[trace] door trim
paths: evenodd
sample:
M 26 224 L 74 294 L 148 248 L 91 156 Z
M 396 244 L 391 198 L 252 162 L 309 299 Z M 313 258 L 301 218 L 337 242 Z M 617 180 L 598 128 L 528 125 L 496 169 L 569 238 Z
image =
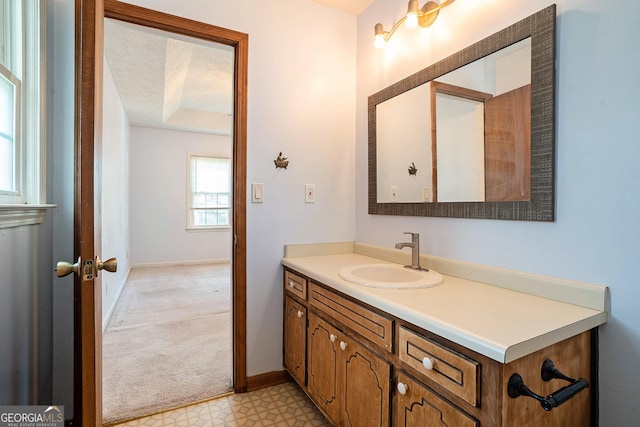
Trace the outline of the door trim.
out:
M 103 12 L 103 0 L 75 0 L 75 88 L 74 195 L 74 255 L 83 261 L 95 259 L 94 234 L 95 227 L 94 186 L 94 165 L 95 151 L 100 150 L 102 126 L 102 102 Z M 74 283 L 74 417 L 72 425 L 101 425 L 102 420 L 101 353 L 101 315 L 101 291 L 96 292 L 96 284 L 93 278 L 86 280 L 75 274 Z
M 232 191 L 233 217 L 233 231 L 234 235 L 232 271 L 233 317 L 233 384 L 235 393 L 247 392 L 246 351 L 246 179 L 247 139 L 247 93 L 248 71 L 248 35 L 243 33 L 114 0 L 104 0 L 104 17 L 128 22 L 231 46 L 235 49 L 234 82 L 235 97 L 233 121 L 233 187 Z
M 195 21 L 112 0 L 75 0 L 75 25 L 76 29 L 75 48 L 75 125 L 74 254 L 87 261 L 95 258 L 94 221 L 94 166 L 95 156 L 100 154 L 102 123 L 101 116 L 102 102 L 103 23 L 105 16 L 228 45 L 235 49 L 235 73 L 234 86 L 235 96 L 233 134 L 233 230 L 234 234 L 232 279 L 233 307 L 233 378 L 235 392 L 245 392 L 247 388 L 246 353 L 246 182 L 248 35 L 238 32 Z M 74 284 L 74 417 L 72 425 L 102 425 L 101 366 L 101 293 L 96 291 L 94 280 L 86 280 L 76 277 Z

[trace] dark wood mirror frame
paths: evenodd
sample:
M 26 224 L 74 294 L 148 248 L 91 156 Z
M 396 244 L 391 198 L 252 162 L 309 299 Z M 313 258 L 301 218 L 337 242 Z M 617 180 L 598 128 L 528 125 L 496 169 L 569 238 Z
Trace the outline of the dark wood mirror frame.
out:
M 555 183 L 555 38 L 556 6 L 552 5 L 544 9 L 392 85 L 368 97 L 368 151 L 369 161 L 368 184 L 368 198 L 369 214 L 469 218 L 538 221 L 554 221 Z M 429 81 L 531 36 L 531 196 L 529 201 L 476 202 L 447 202 L 377 203 L 376 105 Z

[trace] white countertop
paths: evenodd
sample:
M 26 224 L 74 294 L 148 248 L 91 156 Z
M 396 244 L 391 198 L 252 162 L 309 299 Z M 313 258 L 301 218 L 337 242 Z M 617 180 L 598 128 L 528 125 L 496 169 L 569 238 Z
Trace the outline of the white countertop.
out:
M 315 245 L 290 245 L 286 247 L 282 264 L 335 289 L 391 314 L 502 363 L 507 363 L 605 323 L 607 319 L 606 309 L 608 294 L 607 287 L 560 280 L 438 258 L 421 256 L 422 264 L 443 274 L 444 283 L 432 288 L 399 290 L 366 287 L 348 282 L 338 276 L 339 269 L 353 265 L 391 262 L 402 263 L 409 252 L 354 243 Z M 510 280 L 516 289 L 539 288 L 545 297 L 502 286 L 501 282 Z M 469 280 L 475 273 L 486 283 Z M 579 301 L 582 306 L 562 301 Z

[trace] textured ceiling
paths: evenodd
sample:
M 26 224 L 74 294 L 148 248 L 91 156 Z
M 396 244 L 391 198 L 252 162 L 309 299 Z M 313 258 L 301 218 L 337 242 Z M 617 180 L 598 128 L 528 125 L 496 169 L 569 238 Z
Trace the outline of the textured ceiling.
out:
M 230 134 L 233 108 L 233 76 L 234 56 L 233 49 L 227 46 L 185 37 L 110 19 L 105 19 L 105 55 L 131 125 L 176 129 L 225 134 Z
M 105 19 L 105 56 L 130 123 L 136 126 L 185 130 L 230 135 L 232 130 L 234 52 L 230 47 L 111 19 Z M 316 2 L 352 15 L 357 15 L 375 0 L 313 0 Z

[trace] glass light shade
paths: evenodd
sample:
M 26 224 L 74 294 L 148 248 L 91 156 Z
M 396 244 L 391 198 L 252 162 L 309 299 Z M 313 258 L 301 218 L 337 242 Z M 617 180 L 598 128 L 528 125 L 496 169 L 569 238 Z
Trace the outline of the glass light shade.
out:
M 408 12 L 406 16 L 405 25 L 406 29 L 412 29 L 417 27 L 418 23 L 418 16 L 416 12 Z
M 378 49 L 380 49 L 384 47 L 386 42 L 385 37 L 385 33 L 382 24 L 379 23 L 375 25 L 374 30 L 375 37 L 374 38 L 374 46 Z

